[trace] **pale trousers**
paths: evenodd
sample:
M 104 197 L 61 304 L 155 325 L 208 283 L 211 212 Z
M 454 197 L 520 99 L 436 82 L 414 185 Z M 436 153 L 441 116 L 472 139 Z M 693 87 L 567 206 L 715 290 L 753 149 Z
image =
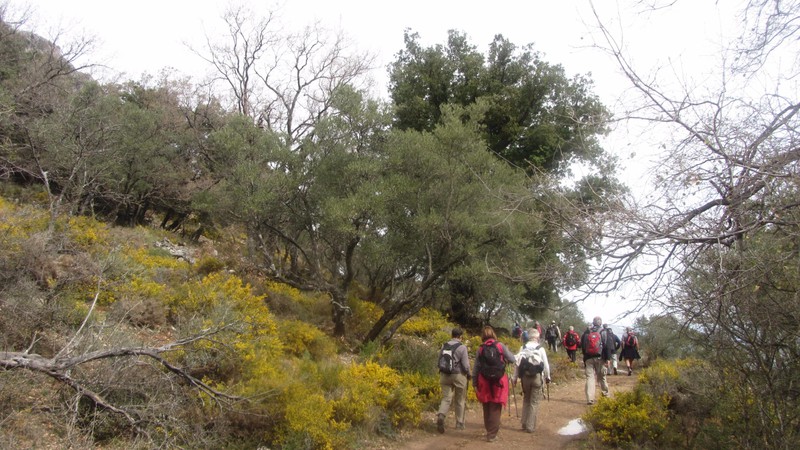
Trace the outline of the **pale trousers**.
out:
M 543 382 L 541 373 L 533 376 L 526 375 L 521 378 L 523 393 L 523 404 L 521 421 L 523 430 L 530 432 L 534 432 L 536 427 L 537 415 L 539 401 L 542 395 L 541 391 Z
M 587 402 L 594 402 L 595 398 L 596 384 L 599 377 L 599 380 L 601 391 L 604 396 L 608 395 L 609 391 L 606 378 L 607 372 L 606 362 L 600 357 L 596 357 L 585 360 L 585 367 L 586 383 L 585 390 Z
M 464 425 L 465 415 L 466 394 L 467 386 L 467 377 L 463 374 L 448 374 L 440 373 L 440 383 L 443 395 L 438 412 L 446 417 L 454 400 L 455 402 L 455 407 L 456 425 Z

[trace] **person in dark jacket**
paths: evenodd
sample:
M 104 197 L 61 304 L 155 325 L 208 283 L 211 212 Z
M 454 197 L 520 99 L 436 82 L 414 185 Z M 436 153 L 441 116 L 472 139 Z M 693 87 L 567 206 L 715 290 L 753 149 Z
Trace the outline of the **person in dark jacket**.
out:
M 451 332 L 451 340 L 446 343 L 440 351 L 440 355 L 445 348 L 452 349 L 454 365 L 459 370 L 455 373 L 440 373 L 440 381 L 443 397 L 440 404 L 437 416 L 437 428 L 440 433 L 445 433 L 445 420 L 454 399 L 455 401 L 455 408 L 456 430 L 463 430 L 465 421 L 465 411 L 467 388 L 470 377 L 471 379 L 469 357 L 467 348 L 462 343 L 463 331 L 459 328 L 453 328 Z
M 620 348 L 621 344 L 620 338 L 614 333 L 612 328 L 608 324 L 604 324 L 603 327 L 607 334 L 607 373 L 612 373 L 617 376 L 618 372 L 618 359 L 617 352 Z
M 473 375 L 472 380 L 477 399 L 482 403 L 483 409 L 484 424 L 486 431 L 486 440 L 490 442 L 495 441 L 500 427 L 502 409 L 507 403 L 509 388 L 509 379 L 505 373 L 498 381 L 489 380 L 482 372 L 485 366 L 480 357 L 485 348 L 496 343 L 499 351 L 502 355 L 505 364 L 515 364 L 515 357 L 508 347 L 497 341 L 496 335 L 491 325 L 483 328 L 482 337 L 483 343 L 477 352 L 475 363 L 473 367 Z
M 620 357 L 625 360 L 628 371 L 628 376 L 632 375 L 633 365 L 634 360 L 640 359 L 638 338 L 636 337 L 632 328 L 628 327 L 625 334 L 622 339 L 622 349 Z

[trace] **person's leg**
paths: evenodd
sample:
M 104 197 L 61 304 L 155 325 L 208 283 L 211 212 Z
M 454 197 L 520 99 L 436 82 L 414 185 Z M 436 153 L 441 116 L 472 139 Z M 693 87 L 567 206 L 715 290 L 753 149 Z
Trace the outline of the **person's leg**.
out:
M 598 368 L 599 370 L 599 382 L 601 390 L 602 395 L 606 397 L 609 395 L 609 388 L 607 382 L 607 374 L 608 372 L 607 365 L 602 360 Z
M 444 433 L 445 429 L 444 427 L 445 423 L 445 419 L 449 411 L 453 399 L 454 391 L 453 378 L 455 375 L 441 373 L 440 376 L 440 383 L 443 396 L 440 405 L 437 416 L 437 429 L 440 433 Z
M 455 401 L 456 429 L 464 429 L 465 417 L 465 411 L 467 388 L 467 383 L 468 381 L 465 375 L 459 374 L 454 375 L 453 385 L 454 389 Z
M 488 420 L 486 424 L 487 434 L 487 440 L 494 440 L 499 432 L 501 420 L 502 410 L 502 403 L 495 403 L 489 402 L 484 405 L 488 406 L 489 413 L 488 414 Z M 485 415 L 486 418 L 486 412 Z
M 615 352 L 612 356 L 612 362 L 613 374 L 616 375 L 618 374 L 618 356 Z
M 537 422 L 537 417 L 539 401 L 541 397 L 542 379 L 542 375 L 537 375 L 533 377 L 526 377 L 526 381 L 529 386 L 530 395 L 526 399 L 525 405 L 528 409 L 528 414 L 523 422 L 523 429 L 528 432 L 531 433 L 535 431 Z
M 599 360 L 599 358 L 592 358 L 585 361 L 585 373 L 586 379 L 585 392 L 588 405 L 589 404 L 593 404 L 595 397 L 596 381 L 595 362 Z
M 528 422 L 531 411 L 531 403 L 530 405 L 532 390 L 532 384 L 530 378 L 532 377 L 523 376 L 521 380 L 523 392 L 523 403 L 521 421 L 522 429 L 528 431 Z

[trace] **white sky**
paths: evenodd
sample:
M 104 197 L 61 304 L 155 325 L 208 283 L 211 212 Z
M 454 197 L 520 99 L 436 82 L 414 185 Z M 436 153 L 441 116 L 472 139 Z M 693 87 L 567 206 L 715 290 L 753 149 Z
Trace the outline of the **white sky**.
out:
M 495 34 L 501 34 L 519 47 L 531 42 L 549 64 L 562 64 L 568 76 L 591 73 L 597 95 L 612 110 L 620 107 L 620 101 L 629 85 L 608 56 L 592 46 L 596 36 L 595 21 L 588 1 L 554 0 L 518 0 L 489 2 L 468 0 L 408 0 L 401 2 L 354 0 L 287 0 L 281 10 L 282 23 L 295 30 L 319 20 L 327 28 L 343 30 L 361 49 L 377 53 L 379 67 L 373 75 L 380 84 L 386 84 L 386 66 L 403 47 L 403 32 L 407 27 L 418 33 L 425 45 L 445 44 L 448 29 L 463 31 L 483 53 Z M 142 0 L 132 1 L 90 0 L 6 0 L 17 9 L 30 4 L 35 10 L 35 31 L 46 38 L 52 38 L 54 30 L 97 37 L 100 44 L 92 59 L 125 74 L 124 78 L 138 80 L 142 73 L 156 74 L 164 68 L 172 67 L 199 80 L 208 71 L 203 62 L 186 47 L 185 42 L 201 48 L 206 35 L 213 36 L 227 2 L 211 0 Z M 684 0 L 669 9 L 647 14 L 638 13 L 634 1 L 596 0 L 599 14 L 606 25 L 621 37 L 633 63 L 645 72 L 670 64 L 673 71 L 693 80 L 703 79 L 711 73 L 721 35 L 729 33 L 730 19 L 719 19 L 716 0 Z M 606 141 L 605 148 L 619 157 L 622 165 L 621 176 L 635 190 L 647 190 L 646 169 L 656 144 L 643 144 L 640 136 L 619 127 Z M 620 300 L 623 294 L 595 298 L 580 307 L 588 319 L 599 313 L 609 320 L 631 307 Z M 265 15 L 277 5 L 270 1 L 245 0 L 246 4 L 257 14 Z M 632 324 L 634 316 L 616 323 L 620 326 Z

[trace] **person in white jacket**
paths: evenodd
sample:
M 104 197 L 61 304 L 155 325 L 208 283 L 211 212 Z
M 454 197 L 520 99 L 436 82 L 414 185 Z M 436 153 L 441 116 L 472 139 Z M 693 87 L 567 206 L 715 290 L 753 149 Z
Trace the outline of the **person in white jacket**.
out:
M 523 431 L 530 433 L 535 432 L 538 406 L 542 393 L 543 383 L 550 383 L 550 368 L 545 348 L 540 345 L 540 332 L 534 328 L 528 331 L 529 340 L 520 350 L 519 354 L 515 356 L 516 364 L 512 382 L 515 387 L 517 382 L 521 379 L 523 394 L 523 407 L 521 420 Z

